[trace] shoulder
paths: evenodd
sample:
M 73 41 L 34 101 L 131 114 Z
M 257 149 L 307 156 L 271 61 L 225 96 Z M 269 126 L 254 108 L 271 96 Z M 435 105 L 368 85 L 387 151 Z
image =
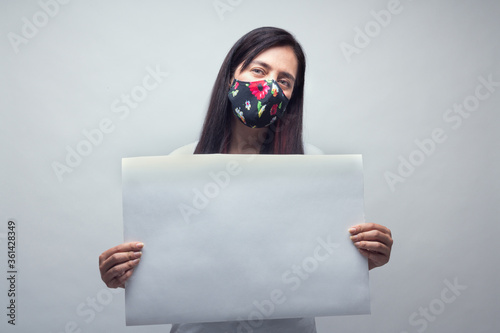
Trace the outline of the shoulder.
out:
M 193 154 L 198 143 L 198 141 L 185 145 L 180 147 L 171 152 L 169 155 L 189 155 Z
M 323 155 L 324 153 L 322 150 L 317 147 L 313 145 L 308 143 L 304 143 L 304 155 Z

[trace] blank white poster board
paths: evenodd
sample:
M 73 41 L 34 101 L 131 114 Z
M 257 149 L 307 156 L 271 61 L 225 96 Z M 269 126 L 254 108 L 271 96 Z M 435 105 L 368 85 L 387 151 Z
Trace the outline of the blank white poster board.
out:
M 360 314 L 368 314 L 370 310 L 367 261 L 353 245 L 348 232 L 350 226 L 364 222 L 363 207 L 363 179 L 361 155 L 250 155 L 216 154 L 127 158 L 122 160 L 124 232 L 126 241 L 142 241 L 145 245 L 141 261 L 126 287 L 126 325 L 205 322 L 247 320 L 259 313 L 264 319 Z

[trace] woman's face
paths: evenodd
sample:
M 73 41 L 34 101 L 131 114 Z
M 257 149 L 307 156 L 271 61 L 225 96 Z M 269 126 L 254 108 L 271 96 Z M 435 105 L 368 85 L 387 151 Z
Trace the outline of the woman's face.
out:
M 290 46 L 276 46 L 262 52 L 254 58 L 246 68 L 242 70 L 242 64 L 240 64 L 236 70 L 234 77 L 238 80 L 245 81 L 255 81 L 267 79 L 274 79 L 279 85 L 285 95 L 289 100 L 292 96 L 292 93 L 294 86 L 298 68 L 298 61 L 293 50 Z

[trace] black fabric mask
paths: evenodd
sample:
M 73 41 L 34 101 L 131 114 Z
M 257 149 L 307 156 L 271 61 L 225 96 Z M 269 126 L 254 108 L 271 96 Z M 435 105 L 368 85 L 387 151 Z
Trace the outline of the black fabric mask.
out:
M 243 124 L 253 128 L 262 128 L 271 125 L 277 118 L 282 116 L 289 101 L 275 80 L 264 80 L 249 82 L 241 81 L 234 79 L 228 94 L 228 97 L 232 107 L 233 112 Z

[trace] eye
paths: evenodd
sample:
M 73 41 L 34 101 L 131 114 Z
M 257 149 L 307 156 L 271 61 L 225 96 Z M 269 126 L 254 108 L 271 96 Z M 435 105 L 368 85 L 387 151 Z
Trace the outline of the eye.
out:
M 252 72 L 259 75 L 264 75 L 264 71 L 262 69 L 258 68 L 254 68 L 250 71 Z
M 291 88 L 289 87 L 291 86 L 289 81 L 284 79 L 282 79 L 278 81 L 279 84 L 287 88 Z

